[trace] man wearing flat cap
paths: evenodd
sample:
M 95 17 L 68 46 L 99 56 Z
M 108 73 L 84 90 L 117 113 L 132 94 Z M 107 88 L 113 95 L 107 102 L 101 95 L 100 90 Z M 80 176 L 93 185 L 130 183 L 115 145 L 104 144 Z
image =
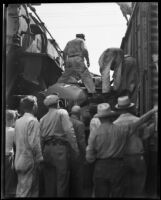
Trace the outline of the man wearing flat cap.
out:
M 90 65 L 88 53 L 88 51 L 86 47 L 84 42 L 85 40 L 85 35 L 83 34 L 76 34 L 76 38 L 75 39 L 68 42 L 64 50 L 64 51 L 65 71 L 62 76 L 58 79 L 58 82 L 63 83 L 68 83 L 68 82 L 72 76 L 73 77 L 79 80 L 80 79 L 81 79 L 87 89 L 89 93 L 95 93 L 95 86 L 89 71 L 88 68 Z M 87 63 L 87 67 L 86 66 L 84 62 L 84 59 L 86 59 Z
M 124 184 L 123 184 L 125 172 L 126 172 L 123 159 L 124 152 L 127 141 L 130 136 L 135 132 L 136 128 L 149 119 L 157 110 L 157 108 L 154 108 L 144 115 L 136 122 L 126 125 L 114 125 L 112 122 L 113 118 L 117 116 L 116 112 L 112 111 L 110 105 L 107 103 L 103 103 L 98 105 L 97 110 L 97 114 L 94 116 L 99 118 L 102 124 L 98 128 L 91 132 L 88 141 L 88 145 L 86 149 L 86 158 L 88 162 L 95 162 L 94 177 L 93 176 L 94 183 L 95 197 L 123 197 L 124 193 Z
M 44 103 L 48 108 L 48 113 L 40 119 L 40 130 L 42 149 L 45 164 L 44 165 L 44 169 L 45 191 L 45 197 L 68 197 L 69 195 L 69 168 L 69 164 L 70 146 L 77 156 L 79 153 L 75 135 L 74 134 L 74 130 L 67 111 L 64 109 L 58 109 L 59 100 L 59 96 L 57 94 L 53 94 L 45 97 Z
M 135 134 L 131 135 L 128 140 L 127 143 L 126 149 L 124 153 L 124 161 L 125 161 L 128 168 L 125 179 L 126 188 L 125 197 L 131 198 L 138 197 L 144 197 L 144 193 L 147 167 L 144 158 L 144 150 L 142 138 L 148 137 L 152 134 L 152 130 L 154 130 L 154 122 L 153 124 L 151 123 L 148 127 L 147 123 L 145 127 L 143 130 L 143 125 L 140 130 L 141 131 L 135 131 Z M 115 107 L 120 114 L 121 114 L 113 123 L 116 125 L 121 125 L 130 124 L 131 122 L 135 122 L 139 120 L 139 117 L 138 117 L 133 114 L 135 109 L 135 104 L 131 102 L 129 96 L 125 95 L 118 98 L 118 102 Z

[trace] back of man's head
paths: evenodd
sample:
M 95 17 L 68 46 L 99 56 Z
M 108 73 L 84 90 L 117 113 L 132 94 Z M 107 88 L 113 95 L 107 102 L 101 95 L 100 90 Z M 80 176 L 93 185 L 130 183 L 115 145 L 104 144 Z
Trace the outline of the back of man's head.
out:
M 34 111 L 34 106 L 38 105 L 37 104 L 37 98 L 34 96 L 31 95 L 27 96 L 22 99 L 21 100 L 20 105 L 23 112 L 29 112 L 30 113 Z
M 14 122 L 17 118 L 18 116 L 18 112 L 15 110 L 11 110 L 7 109 L 6 112 L 6 126 L 12 126 Z

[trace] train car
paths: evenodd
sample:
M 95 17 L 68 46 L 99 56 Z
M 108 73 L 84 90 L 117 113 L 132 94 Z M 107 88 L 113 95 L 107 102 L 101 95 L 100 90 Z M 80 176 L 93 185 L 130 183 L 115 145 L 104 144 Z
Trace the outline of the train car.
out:
M 9 4 L 4 6 L 4 17 L 5 21 L 4 26 L 4 34 L 2 34 L 6 36 L 6 44 L 4 39 L 4 48 L 6 51 L 6 58 L 4 64 L 4 74 L 6 74 L 5 80 L 6 82 L 6 103 L 8 108 L 13 109 L 19 109 L 19 105 L 20 99 L 26 95 L 33 95 L 37 96 L 39 108 L 37 116 L 39 118 L 45 114 L 46 110 L 43 104 L 43 100 L 45 97 L 47 89 L 56 83 L 58 79 L 62 74 L 64 70 L 64 66 L 63 53 L 59 46 L 44 24 L 41 20 L 36 12 L 35 6 L 34 8 L 32 4 Z M 83 102 L 86 98 L 86 90 L 84 86 L 85 85 L 74 83 L 74 85 L 70 85 L 70 84 L 59 87 L 61 98 L 64 99 L 64 106 L 68 105 L 68 98 L 63 94 L 69 93 L 68 97 L 74 101 L 72 102 L 77 102 L 81 99 Z M 72 92 L 74 88 L 75 93 Z
M 132 14 L 128 24 L 127 30 L 121 44 L 121 48 L 124 50 L 125 54 L 129 54 L 136 58 L 139 69 L 139 88 L 137 98 L 137 105 L 138 115 L 142 115 L 153 107 L 153 106 L 158 104 L 158 2 L 135 2 Z M 144 140 L 144 147 L 145 153 L 144 153 L 147 166 L 147 173 L 146 186 L 145 188 L 147 196 L 156 198 L 159 194 L 159 189 L 160 181 L 159 177 L 158 158 L 158 127 L 157 125 L 158 117 L 156 113 L 155 118 L 155 129 L 153 132 L 152 136 Z
M 38 95 L 38 93 L 47 89 L 50 85 L 54 84 L 61 75 L 63 70 L 63 59 L 61 50 L 59 46 L 41 20 L 38 16 L 34 7 L 30 4 L 9 4 L 5 5 L 4 12 L 4 27 L 6 39 L 6 42 L 4 46 L 6 50 L 6 58 L 4 64 L 4 72 L 6 75 L 6 103 L 9 108 L 13 109 L 17 109 L 18 104 L 18 100 L 24 95 Z M 49 40 L 49 36 L 51 36 Z
M 123 39 L 122 38 L 121 49 L 124 49 L 125 54 L 129 54 L 136 58 L 139 69 L 139 76 L 140 80 L 138 98 L 138 105 L 137 103 L 139 114 L 143 114 L 153 107 L 158 101 L 158 83 L 157 79 L 158 79 L 157 59 L 153 60 L 153 58 L 157 58 L 158 54 L 158 2 L 136 2 L 133 6 L 133 11 L 130 19 L 128 25 L 126 33 Z

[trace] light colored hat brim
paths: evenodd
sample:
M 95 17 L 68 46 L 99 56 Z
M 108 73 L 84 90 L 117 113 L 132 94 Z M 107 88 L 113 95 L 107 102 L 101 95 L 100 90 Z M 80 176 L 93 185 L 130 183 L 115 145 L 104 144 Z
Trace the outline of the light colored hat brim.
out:
M 117 116 L 119 114 L 113 111 L 109 112 L 111 113 L 101 114 L 95 114 L 94 117 L 101 118 L 106 117 L 110 117 Z
M 136 105 L 134 103 L 130 103 L 130 105 L 128 106 L 122 107 L 118 106 L 118 104 L 115 105 L 115 108 L 119 110 L 127 109 L 132 107 Z

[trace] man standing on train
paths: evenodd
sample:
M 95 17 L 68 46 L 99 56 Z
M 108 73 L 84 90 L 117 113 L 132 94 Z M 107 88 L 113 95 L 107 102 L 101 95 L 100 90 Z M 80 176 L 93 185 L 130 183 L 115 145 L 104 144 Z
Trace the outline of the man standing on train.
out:
M 61 77 L 58 80 L 59 83 L 66 83 L 70 81 L 71 77 L 73 77 L 76 79 L 81 79 L 87 89 L 89 93 L 95 93 L 95 86 L 89 71 L 88 68 L 90 65 L 88 51 L 86 47 L 84 42 L 85 40 L 85 35 L 83 34 L 76 34 L 76 38 L 75 39 L 68 42 L 64 50 L 64 51 L 65 71 Z M 87 63 L 87 67 L 86 66 L 84 62 L 84 58 L 86 59 Z

